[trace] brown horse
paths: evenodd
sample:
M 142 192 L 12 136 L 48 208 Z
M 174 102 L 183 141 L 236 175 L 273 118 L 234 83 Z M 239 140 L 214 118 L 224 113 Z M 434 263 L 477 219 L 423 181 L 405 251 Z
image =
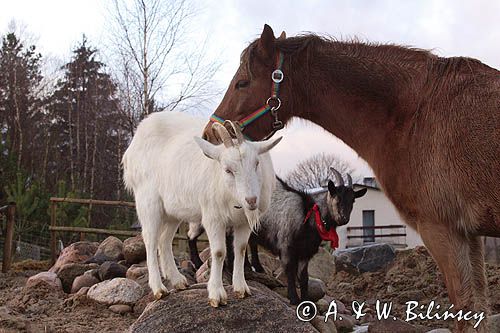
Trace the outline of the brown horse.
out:
M 255 139 L 261 139 L 273 133 L 293 117 L 307 119 L 321 126 L 345 142 L 370 164 L 385 192 L 408 224 L 418 230 L 424 242 L 443 273 L 451 302 L 458 308 L 487 311 L 487 292 L 481 235 L 500 237 L 500 72 L 474 59 L 461 57 L 443 58 L 424 50 L 408 48 L 395 45 L 379 45 L 362 43 L 357 41 L 341 42 L 311 34 L 288 38 L 283 34 L 276 39 L 271 28 L 266 24 L 261 37 L 250 44 L 242 53 L 240 66 L 211 121 L 240 120 L 244 125 L 244 134 Z M 209 130 L 204 135 L 212 140 Z M 284 73 L 272 73 L 278 68 Z M 461 324 L 459 330 L 468 329 Z

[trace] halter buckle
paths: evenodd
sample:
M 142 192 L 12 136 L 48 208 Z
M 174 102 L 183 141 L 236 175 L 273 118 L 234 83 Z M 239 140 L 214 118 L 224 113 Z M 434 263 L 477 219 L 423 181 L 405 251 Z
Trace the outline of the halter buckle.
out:
M 272 77 L 272 81 L 276 83 L 280 83 L 282 82 L 284 77 L 284 73 L 279 69 L 277 69 L 273 71 L 271 77 Z

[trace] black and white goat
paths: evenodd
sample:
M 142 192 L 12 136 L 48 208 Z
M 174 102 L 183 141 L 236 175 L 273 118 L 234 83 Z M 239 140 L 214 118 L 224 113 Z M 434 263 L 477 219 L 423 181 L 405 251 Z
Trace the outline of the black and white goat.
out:
M 332 247 L 337 247 L 335 227 L 348 224 L 355 199 L 363 196 L 368 190 L 364 189 L 357 191 L 353 191 L 351 175 L 347 175 L 348 181 L 347 187 L 339 172 L 333 168 L 331 169 L 338 183 L 338 187 L 330 179 L 326 193 L 309 194 L 292 188 L 279 178 L 275 189 L 272 195 L 270 208 L 260 219 L 260 226 L 257 233 L 252 233 L 249 240 L 252 264 L 255 270 L 260 272 L 264 271 L 258 259 L 258 244 L 271 251 L 275 255 L 279 256 L 288 279 L 288 294 L 291 304 L 299 304 L 299 299 L 296 288 L 296 278 L 298 277 L 301 294 L 301 300 L 308 300 L 308 264 L 311 258 L 317 253 L 322 240 L 332 240 Z M 189 234 L 192 261 L 196 264 L 201 263 L 196 247 L 196 239 L 203 230 L 198 230 Z

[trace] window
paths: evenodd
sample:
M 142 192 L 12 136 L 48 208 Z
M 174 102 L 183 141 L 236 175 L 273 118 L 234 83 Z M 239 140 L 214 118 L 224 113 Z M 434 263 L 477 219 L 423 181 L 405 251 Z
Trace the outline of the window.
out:
M 374 210 L 363 210 L 362 214 L 363 224 L 364 230 L 363 228 L 364 243 L 371 243 L 375 242 L 375 231 L 373 227 L 375 226 L 375 220 L 374 216 L 375 212 Z

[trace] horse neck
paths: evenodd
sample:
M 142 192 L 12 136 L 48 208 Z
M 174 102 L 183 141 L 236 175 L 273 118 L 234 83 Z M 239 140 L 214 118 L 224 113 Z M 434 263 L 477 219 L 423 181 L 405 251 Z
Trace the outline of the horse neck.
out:
M 335 42 L 328 46 L 308 53 L 309 64 L 302 66 L 296 64 L 294 68 L 300 68 L 291 79 L 292 112 L 299 117 L 307 119 L 326 129 L 342 140 L 364 158 L 377 173 L 381 155 L 395 152 L 404 145 L 404 130 L 408 128 L 409 121 L 418 106 L 419 97 L 416 92 L 420 90 L 425 83 L 427 62 L 431 58 L 425 51 L 414 51 L 398 47 L 384 46 L 375 46 Z M 412 58 L 412 52 L 416 52 L 410 62 L 408 58 Z

